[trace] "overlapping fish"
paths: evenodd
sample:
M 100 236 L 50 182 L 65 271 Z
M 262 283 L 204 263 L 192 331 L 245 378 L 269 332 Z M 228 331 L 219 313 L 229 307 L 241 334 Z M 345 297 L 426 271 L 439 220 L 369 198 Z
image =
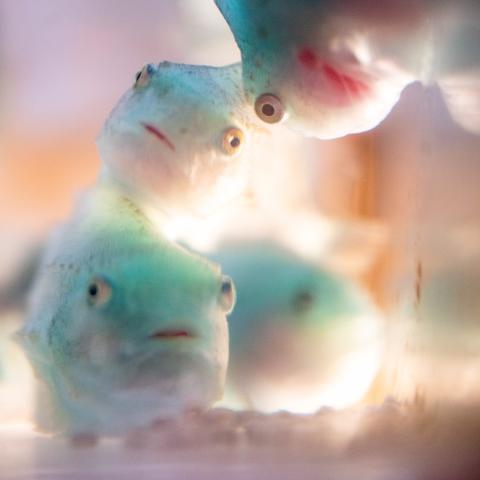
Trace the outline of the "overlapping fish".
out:
M 472 0 L 387 0 L 380 2 L 365 0 L 215 0 L 231 29 L 242 54 L 244 85 L 247 97 L 254 106 L 258 116 L 266 123 L 281 122 L 310 136 L 328 139 L 373 128 L 389 113 L 406 85 L 416 80 L 428 83 L 436 81 L 440 84 L 449 110 L 460 125 L 474 132 L 480 132 L 480 49 L 480 4 Z

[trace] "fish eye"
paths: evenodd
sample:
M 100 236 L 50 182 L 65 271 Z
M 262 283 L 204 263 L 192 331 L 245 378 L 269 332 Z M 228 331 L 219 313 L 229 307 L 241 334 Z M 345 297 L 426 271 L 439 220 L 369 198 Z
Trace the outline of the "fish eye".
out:
M 155 67 L 151 64 L 147 64 L 136 74 L 135 79 L 134 88 L 141 87 L 145 87 L 149 84 L 150 80 L 153 75 L 155 71 Z
M 235 304 L 236 298 L 236 292 L 235 287 L 233 281 L 230 276 L 223 275 L 221 284 L 220 293 L 220 304 L 224 312 L 227 314 L 231 313 Z
M 227 154 L 231 156 L 239 152 L 244 142 L 244 135 L 241 129 L 235 127 L 231 127 L 224 131 L 222 137 L 222 150 Z
M 112 292 L 112 289 L 110 285 L 106 280 L 99 278 L 95 278 L 90 281 L 87 290 L 87 299 L 88 303 L 92 306 L 99 307 L 106 304 L 110 300 Z
M 295 295 L 292 301 L 292 304 L 295 311 L 299 313 L 304 312 L 309 309 L 312 305 L 314 301 L 314 295 L 310 291 L 306 290 L 299 290 Z
M 285 115 L 285 110 L 283 105 L 279 98 L 272 94 L 265 93 L 261 95 L 256 99 L 255 104 L 255 111 L 258 117 L 265 122 L 271 124 L 278 123 L 282 121 Z

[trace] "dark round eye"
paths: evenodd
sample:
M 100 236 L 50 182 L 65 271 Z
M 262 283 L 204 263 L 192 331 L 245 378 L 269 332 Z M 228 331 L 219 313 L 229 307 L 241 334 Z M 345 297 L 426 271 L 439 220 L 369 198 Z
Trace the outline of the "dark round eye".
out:
M 148 64 L 143 67 L 141 71 L 137 72 L 136 76 L 135 77 L 135 82 L 134 86 L 135 88 L 140 87 L 144 87 L 148 85 L 155 71 L 155 67 L 150 64 Z
M 89 284 L 87 290 L 87 297 L 88 303 L 92 306 L 101 306 L 105 304 L 109 301 L 111 297 L 112 291 L 110 284 L 105 280 L 100 278 L 93 278 Z
M 272 94 L 267 93 L 259 96 L 255 102 L 255 111 L 258 117 L 265 122 L 273 124 L 281 122 L 283 120 L 285 113 L 284 107 L 282 103 L 279 98 Z
M 222 136 L 222 150 L 228 155 L 232 156 L 239 152 L 244 142 L 244 135 L 241 129 L 234 127 L 232 127 L 226 130 L 225 130 Z
M 233 281 L 229 276 L 223 275 L 222 278 L 220 293 L 220 304 L 224 312 L 227 314 L 231 313 L 235 304 L 236 298 L 236 294 L 235 287 Z
M 312 293 L 307 290 L 299 290 L 294 297 L 292 303 L 293 307 L 296 312 L 304 312 L 309 309 L 312 305 L 314 301 L 314 297 Z

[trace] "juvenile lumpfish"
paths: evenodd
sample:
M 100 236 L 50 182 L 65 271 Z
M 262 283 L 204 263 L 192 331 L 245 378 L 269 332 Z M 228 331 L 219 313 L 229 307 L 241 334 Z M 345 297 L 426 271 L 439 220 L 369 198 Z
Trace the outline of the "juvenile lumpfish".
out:
M 229 320 L 230 336 L 230 357 L 227 375 L 227 396 L 223 403 L 227 406 L 238 408 L 252 408 L 267 412 L 283 410 L 299 413 L 311 413 L 324 406 L 343 407 L 353 404 L 365 395 L 375 376 L 379 367 L 383 341 L 379 313 L 367 295 L 354 283 L 327 270 L 306 262 L 273 244 L 252 243 L 221 249 L 214 257 L 235 282 L 237 293 L 236 307 Z
M 206 409 L 222 396 L 228 355 L 228 337 L 226 314 L 233 308 L 234 288 L 230 278 L 221 275 L 219 267 L 163 239 L 135 206 L 114 188 L 100 185 L 88 192 L 78 206 L 72 219 L 54 233 L 37 274 L 30 303 L 27 323 L 18 336 L 37 375 L 43 382 L 48 400 L 49 412 L 44 405 L 39 413 L 39 422 L 44 429 L 65 432 L 74 436 L 83 434 L 98 435 L 121 434 L 132 428 L 144 426 L 156 418 L 180 414 L 188 408 Z
M 328 0 L 215 0 L 234 34 L 242 55 L 244 84 L 249 101 L 253 103 L 258 116 L 267 123 L 281 122 L 308 135 L 328 139 L 373 128 L 387 115 L 397 101 L 403 88 L 415 79 L 427 82 L 438 81 L 444 92 L 446 101 L 452 115 L 461 125 L 470 130 L 480 132 L 479 96 L 480 72 L 480 6 L 471 0 L 450 1 L 444 0 L 389 0 L 378 2 L 367 0 L 332 1 Z
M 209 213 L 230 200 L 241 192 L 247 179 L 248 169 L 248 151 L 254 128 L 255 115 L 245 99 L 242 87 L 240 64 L 223 67 L 196 66 L 163 62 L 158 65 L 147 65 L 137 74 L 135 83 L 121 99 L 108 118 L 99 136 L 97 143 L 103 165 L 103 177 L 108 177 L 124 186 L 136 200 L 158 207 L 168 213 L 195 214 Z

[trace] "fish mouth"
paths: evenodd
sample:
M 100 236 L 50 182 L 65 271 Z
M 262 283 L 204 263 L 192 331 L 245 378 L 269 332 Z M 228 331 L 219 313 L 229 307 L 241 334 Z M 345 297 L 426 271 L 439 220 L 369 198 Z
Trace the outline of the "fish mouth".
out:
M 154 136 L 167 146 L 170 150 L 175 151 L 175 146 L 173 143 L 165 133 L 155 126 L 149 123 L 145 122 L 141 122 L 142 127 L 148 132 Z
M 149 338 L 155 340 L 172 340 L 191 339 L 196 337 L 192 333 L 187 330 L 181 329 L 166 329 L 164 330 L 159 330 L 150 335 Z

